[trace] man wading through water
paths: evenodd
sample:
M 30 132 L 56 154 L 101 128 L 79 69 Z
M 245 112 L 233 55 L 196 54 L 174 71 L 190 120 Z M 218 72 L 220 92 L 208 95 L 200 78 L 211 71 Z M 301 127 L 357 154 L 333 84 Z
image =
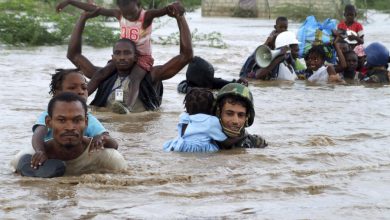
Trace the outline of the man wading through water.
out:
M 126 114 L 132 111 L 137 112 L 151 110 L 156 110 L 161 104 L 163 89 L 162 81 L 170 78 L 174 76 L 192 59 L 193 55 L 190 32 L 184 16 L 180 16 L 179 13 L 174 10 L 167 15 L 176 18 L 180 33 L 180 54 L 174 57 L 164 64 L 152 67 L 150 73 L 143 78 L 138 89 L 140 94 L 135 98 L 131 94 L 134 77 L 130 74 L 133 67 L 135 66 L 137 58 L 135 44 L 131 41 L 127 39 L 121 39 L 116 42 L 113 49 L 112 61 L 113 65 L 108 65 L 104 68 L 96 67 L 82 54 L 81 45 L 83 31 L 87 20 L 97 16 L 97 10 L 93 12 L 83 13 L 77 22 L 73 31 L 68 49 L 67 57 L 87 76 L 92 76 L 91 80 L 88 85 L 88 94 L 92 94 L 98 88 L 95 98 L 90 104 L 99 107 L 110 107 L 115 113 Z M 129 106 L 130 103 L 136 104 Z

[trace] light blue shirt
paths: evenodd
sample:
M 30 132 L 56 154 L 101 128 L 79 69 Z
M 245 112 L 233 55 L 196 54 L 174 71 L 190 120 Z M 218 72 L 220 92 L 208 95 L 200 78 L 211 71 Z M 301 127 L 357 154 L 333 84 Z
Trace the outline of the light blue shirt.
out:
M 88 119 L 88 125 L 86 129 L 84 131 L 84 136 L 91 137 L 102 134 L 104 132 L 106 132 L 106 130 L 96 117 L 95 118 L 92 114 L 88 113 L 87 115 Z M 48 112 L 46 111 L 42 113 L 41 114 L 33 126 L 32 129 L 33 133 L 35 130 L 39 125 L 46 126 L 45 121 L 46 116 L 48 116 Z M 47 141 L 53 138 L 52 133 L 52 131 L 49 127 L 48 132 L 45 137 L 45 141 Z
M 214 116 L 203 114 L 198 114 L 190 115 L 187 113 L 182 113 L 180 116 L 180 120 L 177 127 L 178 131 L 178 137 L 165 143 L 163 147 L 164 151 L 191 152 L 213 152 L 218 151 L 218 147 L 214 141 L 223 141 L 227 139 L 227 136 L 223 133 L 221 124 L 218 118 Z M 182 128 L 184 124 L 187 124 L 187 128 L 182 136 Z

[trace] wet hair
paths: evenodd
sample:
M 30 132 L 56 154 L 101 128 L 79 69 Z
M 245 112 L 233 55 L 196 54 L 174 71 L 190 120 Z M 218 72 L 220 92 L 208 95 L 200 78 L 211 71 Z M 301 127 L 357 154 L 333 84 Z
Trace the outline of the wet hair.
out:
M 55 72 L 56 73 L 52 75 L 52 79 L 50 85 L 49 84 L 50 89 L 49 94 L 54 95 L 55 95 L 56 91 L 61 90 L 62 88 L 62 84 L 67 75 L 71 74 L 72 73 L 78 73 L 82 75 L 84 75 L 78 70 L 80 69 L 56 69 Z
M 314 45 L 316 46 L 312 46 L 312 47 L 307 53 L 305 57 L 305 60 L 307 60 L 310 54 L 315 54 L 319 55 L 325 62 L 326 56 L 326 54 L 323 46 L 321 45 Z
M 210 90 L 203 88 L 192 88 L 186 95 L 183 102 L 185 106 L 186 112 L 190 115 L 202 113 L 205 114 L 211 114 L 213 109 L 214 100 L 214 96 L 212 92 Z
M 211 88 L 213 87 L 214 75 L 214 69 L 212 65 L 201 57 L 195 56 L 189 64 L 186 73 L 186 79 L 189 86 L 194 87 Z
M 245 107 L 246 109 L 246 114 L 247 116 L 250 108 L 250 103 L 249 105 L 248 101 L 241 97 L 236 95 L 232 95 L 228 94 L 229 95 L 226 95 L 222 98 L 221 99 L 218 104 L 219 111 L 221 111 L 223 107 L 226 103 L 233 104 L 239 104 Z
M 281 16 L 279 17 L 277 17 L 276 22 L 276 24 L 280 22 L 284 22 L 282 21 L 288 22 L 288 21 L 287 17 Z
M 344 9 L 344 12 L 351 12 L 352 11 L 356 13 L 356 9 L 354 5 L 350 4 L 347 4 Z
M 136 4 L 139 6 L 141 6 L 141 1 L 139 0 L 117 0 L 116 3 L 118 7 L 122 7 L 126 6 L 132 2 L 138 3 Z
M 115 48 L 115 45 L 118 43 L 122 42 L 130 44 L 131 46 L 134 50 L 135 52 L 136 50 L 136 46 L 135 42 L 127 38 L 122 38 L 118 40 L 117 40 L 114 45 L 113 48 Z
M 53 110 L 56 102 L 68 102 L 66 103 L 75 102 L 80 102 L 82 105 L 86 116 L 87 114 L 87 105 L 84 99 L 78 95 L 70 92 L 63 92 L 58 95 L 53 97 L 49 102 L 47 111 L 49 116 L 52 117 L 53 115 Z

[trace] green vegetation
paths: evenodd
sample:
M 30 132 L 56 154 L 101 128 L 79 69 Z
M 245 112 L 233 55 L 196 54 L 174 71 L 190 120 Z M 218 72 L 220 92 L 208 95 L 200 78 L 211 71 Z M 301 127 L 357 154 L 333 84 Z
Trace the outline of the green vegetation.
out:
M 273 9 L 272 14 L 277 15 L 282 15 L 287 17 L 292 20 L 301 22 L 305 20 L 308 15 L 315 15 L 318 20 L 322 20 L 330 17 L 339 19 L 340 18 L 341 18 L 339 14 L 337 13 L 330 13 L 323 10 L 319 10 L 311 5 L 303 6 L 296 5 L 290 4 L 286 4 L 286 5 L 278 7 Z
M 357 8 L 362 9 L 373 9 L 386 12 L 389 13 L 390 11 L 390 7 L 389 0 L 356 0 L 356 4 Z
M 65 13 L 57 14 L 55 11 L 55 5 L 57 1 L 53 0 L 8 0 L 0 3 L 0 40 L 2 43 L 20 46 L 56 45 L 61 44 L 65 44 L 69 38 L 73 27 L 78 17 L 73 15 L 81 13 L 75 10 L 71 11 L 73 13 Z M 119 36 L 113 33 L 113 29 L 106 27 L 102 24 L 103 18 L 97 18 L 88 23 L 85 32 L 84 39 L 86 44 L 97 47 L 103 47 L 112 44 Z
M 69 38 L 73 27 L 81 11 L 73 7 L 67 7 L 63 12 L 59 14 L 55 12 L 55 7 L 59 0 L 4 0 L 0 2 L 0 42 L 7 44 L 19 46 L 27 46 L 50 45 L 67 44 Z M 103 17 L 97 17 L 88 22 L 83 36 L 84 43 L 96 47 L 102 47 L 111 46 L 119 36 L 112 28 L 105 26 L 103 22 L 107 19 Z M 141 0 L 146 8 L 151 6 L 156 7 L 162 7 L 172 2 L 167 0 L 156 1 L 150 0 Z M 200 5 L 201 0 L 181 0 L 187 10 L 192 9 Z M 96 5 L 102 5 L 104 0 L 95 0 Z M 116 7 L 113 3 L 107 7 Z

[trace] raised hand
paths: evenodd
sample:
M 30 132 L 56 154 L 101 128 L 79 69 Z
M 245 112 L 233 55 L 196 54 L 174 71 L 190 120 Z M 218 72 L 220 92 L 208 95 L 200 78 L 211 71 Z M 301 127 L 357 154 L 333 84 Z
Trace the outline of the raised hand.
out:
M 167 9 L 168 13 L 167 11 L 168 16 L 173 17 L 182 16 L 184 14 L 185 10 L 185 9 L 181 3 L 179 2 L 175 2 L 167 6 Z
M 99 7 L 96 8 L 96 9 L 90 12 L 86 11 L 83 12 L 82 16 L 83 16 L 87 19 L 93 18 L 98 16 L 101 14 L 99 13 L 101 8 Z
M 61 2 L 56 6 L 56 12 L 61 12 L 68 4 L 69 6 L 69 0 L 65 0 Z

